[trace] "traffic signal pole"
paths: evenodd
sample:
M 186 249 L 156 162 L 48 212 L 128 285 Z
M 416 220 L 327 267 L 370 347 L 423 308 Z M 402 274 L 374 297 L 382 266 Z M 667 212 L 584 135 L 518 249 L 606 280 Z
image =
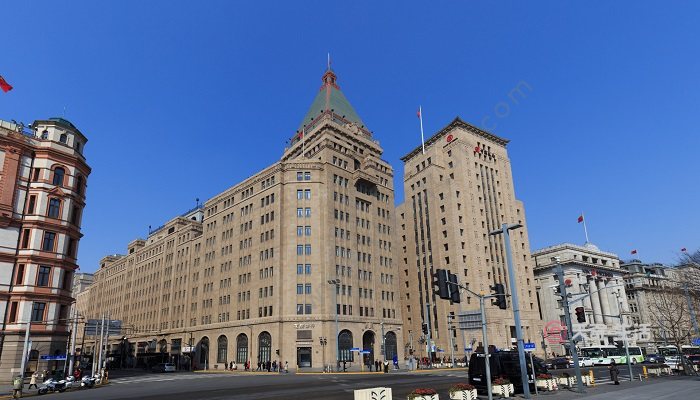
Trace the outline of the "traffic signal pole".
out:
M 426 345 L 427 353 L 429 361 L 429 366 L 433 367 L 432 366 L 432 344 L 431 335 L 430 312 L 430 303 L 426 303 L 426 316 L 425 320 L 427 325 L 427 343 Z
M 512 258 L 512 252 L 510 244 L 510 238 L 509 231 L 523 226 L 519 224 L 511 225 L 503 223 L 501 229 L 491 232 L 490 235 L 503 234 L 503 239 L 506 252 L 506 257 L 508 272 L 510 290 L 512 298 L 511 303 L 513 309 L 514 321 L 515 325 L 521 377 L 523 388 L 523 394 L 526 399 L 530 399 L 529 380 L 525 358 L 524 343 L 522 332 L 518 295 L 518 290 L 516 282 L 516 278 Z M 535 380 L 533 370 L 533 381 Z M 579 376 L 579 385 L 580 383 L 580 374 Z
M 487 323 L 484 304 L 485 300 L 485 296 L 477 295 L 480 301 L 480 305 L 482 328 L 483 341 L 484 351 L 485 365 L 487 385 L 488 399 L 493 400 L 490 364 L 489 360 L 490 356 L 488 340 L 487 333 Z
M 563 269 L 560 263 L 557 261 L 556 273 L 559 281 L 559 287 L 562 298 L 562 304 L 565 314 L 565 320 L 567 327 L 567 334 L 568 346 L 573 358 L 575 374 L 577 383 L 577 391 L 580 393 L 584 393 L 580 366 L 577 352 L 574 339 L 572 335 L 572 324 L 566 287 L 564 279 Z

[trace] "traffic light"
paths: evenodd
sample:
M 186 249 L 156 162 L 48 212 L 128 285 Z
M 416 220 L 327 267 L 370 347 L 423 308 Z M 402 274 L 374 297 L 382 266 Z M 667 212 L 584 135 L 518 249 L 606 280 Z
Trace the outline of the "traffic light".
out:
M 489 288 L 494 292 L 492 294 L 494 295 L 496 300 L 494 304 L 498 306 L 501 309 L 506 309 L 507 305 L 504 284 L 497 283 Z
M 450 300 L 450 293 L 447 282 L 448 278 L 448 271 L 443 269 L 436 269 L 432 276 L 432 284 L 434 288 L 434 294 L 438 295 L 442 299 Z
M 586 322 L 584 307 L 576 307 L 575 310 L 577 320 L 579 323 L 583 323 Z
M 460 296 L 459 287 L 457 284 L 457 277 L 456 275 L 449 272 L 448 273 L 449 282 L 453 282 L 455 284 L 449 283 L 448 282 L 448 286 L 450 294 L 450 299 L 452 303 L 460 303 Z
M 425 323 L 423 323 L 422 326 L 422 331 L 424 335 L 427 335 L 428 333 L 428 325 Z

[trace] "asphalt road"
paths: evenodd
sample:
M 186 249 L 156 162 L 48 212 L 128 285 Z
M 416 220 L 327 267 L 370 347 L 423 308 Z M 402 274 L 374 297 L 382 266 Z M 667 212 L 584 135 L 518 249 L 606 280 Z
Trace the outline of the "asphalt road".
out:
M 158 399 L 179 400 L 207 399 L 214 400 L 223 399 L 353 399 L 353 390 L 380 386 L 392 388 L 394 399 L 404 399 L 414 388 L 427 387 L 436 389 L 444 398 L 448 398 L 447 392 L 449 387 L 456 383 L 467 383 L 467 373 L 463 370 L 440 370 L 424 372 L 403 372 L 360 374 L 295 374 L 282 375 L 274 373 L 266 374 L 238 373 L 232 374 L 183 373 L 153 374 L 148 373 L 112 379 L 110 384 L 100 388 L 47 395 L 52 399 L 63 400 L 97 399 L 104 400 L 131 399 L 154 400 Z M 598 387 L 611 387 L 607 367 L 583 368 L 583 371 L 593 370 Z M 623 365 L 620 369 L 620 376 L 623 386 L 629 387 L 627 367 Z M 565 372 L 573 375 L 572 368 L 553 371 L 555 375 L 561 375 Z M 641 366 L 635 366 L 633 373 L 637 376 L 641 371 Z M 559 400 L 563 393 L 556 395 Z

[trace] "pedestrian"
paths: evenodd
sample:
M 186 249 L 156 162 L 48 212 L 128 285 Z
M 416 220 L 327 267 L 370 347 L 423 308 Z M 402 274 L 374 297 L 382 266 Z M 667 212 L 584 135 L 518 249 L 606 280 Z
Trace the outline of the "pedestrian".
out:
M 398 356 L 395 354 L 394 353 L 393 360 L 394 368 L 395 370 L 399 370 L 399 365 Z
M 613 381 L 615 385 L 619 385 L 619 370 L 614 360 L 612 360 L 609 368 L 611 381 L 612 380 Z
M 275 372 L 277 371 L 277 364 L 276 360 L 272 362 L 272 371 Z
M 262 365 L 261 361 L 258 361 L 257 366 L 256 372 L 257 371 L 261 371 L 261 365 Z
M 290 373 L 289 372 L 288 365 L 288 361 L 285 361 L 284 368 L 286 374 Z
M 39 376 L 37 371 L 36 371 L 31 375 L 30 382 L 28 389 L 31 389 L 33 385 L 35 387 L 33 388 L 38 388 L 37 384 L 37 380 L 38 376 Z
M 384 360 L 384 373 L 388 373 L 389 371 L 389 362 L 388 360 Z
M 21 398 L 22 396 L 23 382 L 23 377 L 20 375 L 18 375 L 14 378 L 13 383 L 13 395 L 12 393 L 13 398 Z

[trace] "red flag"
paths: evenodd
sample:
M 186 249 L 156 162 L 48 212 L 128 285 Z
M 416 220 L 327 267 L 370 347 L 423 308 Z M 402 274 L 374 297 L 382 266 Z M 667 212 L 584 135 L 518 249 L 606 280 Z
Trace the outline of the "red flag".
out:
M 682 249 L 681 247 L 681 252 L 686 252 L 687 250 L 684 246 Z
M 478 153 L 479 152 L 481 151 L 480 147 L 478 146 L 477 145 L 474 149 L 474 151 Z
M 5 80 L 1 75 L 0 78 L 0 89 L 2 89 L 5 93 L 13 89 L 13 87 L 5 81 Z
M 636 250 L 632 250 L 631 253 L 632 255 L 637 254 L 637 250 L 635 249 Z
M 417 117 L 420 118 L 421 118 L 421 112 L 420 108 L 417 112 Z
M 581 214 L 578 218 L 577 222 L 580 223 L 584 221 L 584 216 L 582 215 Z
M 302 139 L 304 134 L 303 131 L 301 132 L 299 132 L 298 137 L 300 139 Z

